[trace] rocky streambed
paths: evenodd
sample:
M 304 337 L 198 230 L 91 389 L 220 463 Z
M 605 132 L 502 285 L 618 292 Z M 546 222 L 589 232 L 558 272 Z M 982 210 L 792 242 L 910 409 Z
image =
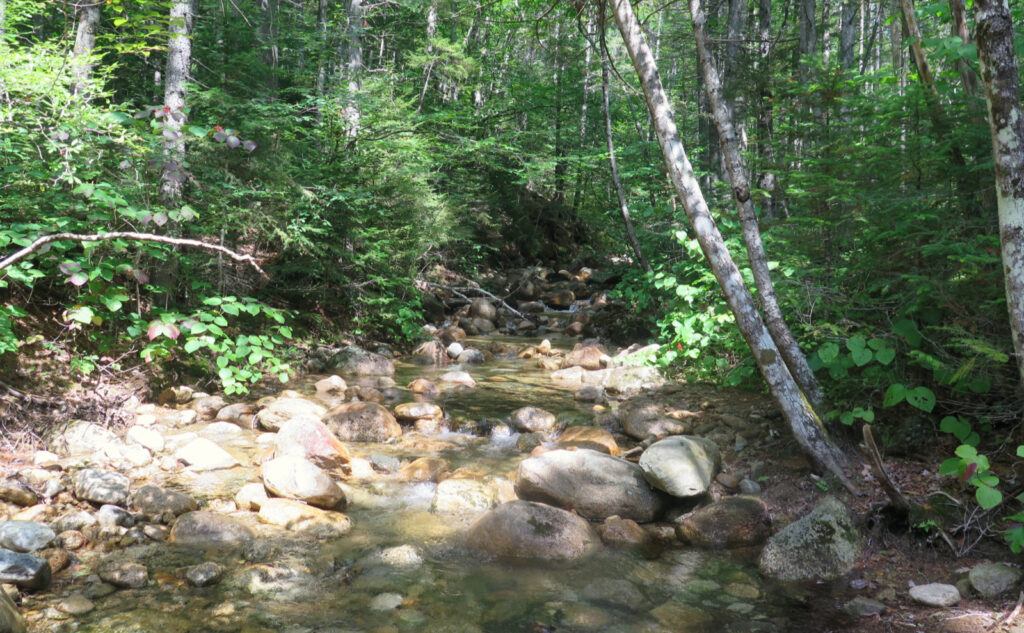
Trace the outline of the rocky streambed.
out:
M 613 356 L 601 348 L 508 338 L 460 341 L 459 346 L 399 360 L 353 348 L 333 351 L 319 361 L 327 373 L 311 375 L 289 390 L 251 402 L 231 403 L 181 386 L 135 409 L 135 423 L 118 434 L 87 421 L 70 421 L 44 450 L 13 466 L 0 487 L 0 579 L 8 590 L 0 598 L 0 631 L 287 631 L 292 632 L 493 631 L 791 631 L 807 625 L 808 594 L 782 589 L 838 579 L 852 568 L 861 544 L 843 504 L 829 499 L 808 516 L 779 530 L 759 496 L 765 463 L 723 472 L 723 460 L 770 436 L 764 410 L 716 410 L 689 387 L 665 384 L 650 367 L 637 366 L 637 349 Z M 463 357 L 462 364 L 423 364 Z

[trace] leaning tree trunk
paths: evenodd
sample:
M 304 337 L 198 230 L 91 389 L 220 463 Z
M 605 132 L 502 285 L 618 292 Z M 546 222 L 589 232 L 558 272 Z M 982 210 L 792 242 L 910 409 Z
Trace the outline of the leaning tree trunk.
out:
M 725 164 L 742 227 L 743 235 L 759 298 L 764 311 L 766 325 L 782 356 L 783 360 L 801 389 L 813 405 L 820 405 L 824 400 L 824 394 L 796 340 L 786 323 L 777 299 L 770 273 L 751 194 L 747 170 L 728 105 L 723 97 L 721 83 L 708 42 L 701 0 L 690 0 L 690 11 L 700 64 L 704 79 L 704 85 L 717 129 Z
M 606 141 L 611 175 L 618 202 L 620 212 L 628 240 L 637 259 L 637 264 L 646 272 L 651 272 L 651 266 L 643 254 L 632 223 L 629 209 L 622 185 L 615 154 L 610 106 L 609 89 L 609 63 L 604 35 L 604 29 L 602 28 L 600 45 L 601 49 L 602 77 L 601 89 Z
M 1022 383 L 1024 387 L 1024 109 L 1021 104 L 1018 66 L 1013 43 L 1013 24 L 1007 0 L 974 0 L 977 43 L 982 82 L 985 88 L 993 150 L 1002 258 L 1004 267 L 1005 285 L 1013 344 Z
M 96 33 L 98 29 L 101 15 L 101 5 L 98 1 L 81 5 L 78 11 L 78 22 L 76 32 L 76 39 L 73 51 L 73 58 L 72 71 L 73 81 L 72 92 L 77 95 L 86 96 L 87 85 L 92 69 L 91 57 L 96 43 Z
M 162 176 L 161 194 L 166 204 L 173 204 L 181 199 L 184 180 L 185 142 L 181 130 L 186 117 L 184 112 L 191 59 L 191 40 L 190 35 L 192 20 L 190 0 L 173 0 L 170 10 L 169 38 L 164 85 L 164 128 L 167 141 L 165 145 L 166 152 Z
M 788 422 L 797 441 L 818 468 L 834 473 L 847 488 L 853 489 L 842 468 L 848 459 L 828 438 L 823 425 L 782 360 L 777 347 L 765 325 L 711 215 L 679 136 L 662 82 L 645 36 L 628 0 L 612 0 L 616 21 L 640 81 L 669 174 L 692 225 L 695 235 L 736 319 L 737 324 L 777 404 Z

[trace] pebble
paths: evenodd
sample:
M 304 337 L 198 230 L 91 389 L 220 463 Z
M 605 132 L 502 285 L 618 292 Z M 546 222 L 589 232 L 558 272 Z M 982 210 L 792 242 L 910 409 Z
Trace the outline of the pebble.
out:
M 739 490 L 741 494 L 752 495 L 759 495 L 762 490 L 760 485 L 756 482 L 748 478 L 745 478 L 739 482 Z
M 62 612 L 71 615 L 83 615 L 93 610 L 95 606 L 93 602 L 87 598 L 81 593 L 76 592 L 71 594 L 66 598 L 57 603 L 56 608 Z

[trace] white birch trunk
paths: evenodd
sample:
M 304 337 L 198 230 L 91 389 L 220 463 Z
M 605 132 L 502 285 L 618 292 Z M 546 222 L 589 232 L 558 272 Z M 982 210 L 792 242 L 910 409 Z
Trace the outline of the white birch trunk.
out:
M 173 0 L 170 10 L 169 39 L 164 85 L 164 104 L 166 113 L 163 118 L 165 129 L 174 135 L 165 144 L 166 152 L 163 171 L 161 193 L 166 204 L 173 204 L 181 198 L 183 180 L 183 163 L 185 159 L 185 143 L 181 128 L 186 118 L 184 112 L 191 59 L 191 42 L 190 35 L 192 20 L 190 0 Z
M 101 16 L 101 5 L 97 3 L 89 3 L 82 6 L 78 11 L 78 19 L 75 44 L 73 50 L 72 74 L 74 81 L 72 88 L 73 93 L 87 98 L 86 87 L 93 67 L 91 58 L 96 42 L 96 33 L 98 29 Z
M 1001 248 L 1008 308 L 1013 344 L 1022 386 L 1024 386 L 1024 109 L 1021 104 L 1018 66 L 1013 43 L 1013 24 L 1007 0 L 974 0 L 976 34 L 982 82 L 985 88 L 993 150 Z
M 796 440 L 818 468 L 834 473 L 848 488 L 853 489 L 842 468 L 847 458 L 828 438 L 823 425 L 782 360 L 777 347 L 766 327 L 710 213 L 678 134 L 672 111 L 644 34 L 628 0 L 612 0 L 615 18 L 641 84 L 671 180 L 683 204 L 701 248 L 721 287 L 739 328 L 751 350 L 754 358 L 771 391 L 773 398 L 788 422 Z

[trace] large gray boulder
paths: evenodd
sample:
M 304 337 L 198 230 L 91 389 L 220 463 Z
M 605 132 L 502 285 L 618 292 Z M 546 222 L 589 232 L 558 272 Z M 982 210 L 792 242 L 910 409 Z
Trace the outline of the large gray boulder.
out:
M 342 374 L 361 376 L 378 375 L 390 376 L 394 374 L 395 370 L 393 362 L 384 356 L 355 347 L 348 347 L 335 354 L 331 362 L 332 371 Z
M 307 460 L 293 456 L 283 456 L 262 463 L 262 475 L 264 484 L 268 491 L 278 496 L 303 501 L 312 505 L 328 509 L 334 509 L 345 502 L 344 492 L 323 470 Z
M 16 520 L 0 522 L 0 547 L 19 552 L 32 552 L 43 549 L 51 545 L 56 538 L 56 533 L 48 526 L 42 523 L 31 521 L 20 521 Z
M 769 539 L 761 554 L 759 565 L 761 572 L 766 576 L 777 580 L 805 582 L 829 581 L 841 577 L 852 569 L 860 553 L 862 545 L 860 536 L 853 525 L 847 508 L 835 497 L 827 497 L 806 516 L 787 526 Z
M 172 544 L 203 549 L 219 549 L 240 547 L 253 540 L 254 534 L 252 530 L 235 518 L 208 511 L 193 511 L 181 515 L 176 521 L 171 531 L 169 539 Z
M 649 522 L 656 519 L 664 507 L 665 497 L 648 484 L 638 466 L 625 460 L 600 452 L 588 449 L 551 451 L 522 461 L 517 472 L 516 491 L 519 498 L 546 503 L 576 512 L 587 519 L 601 521 L 614 515 L 640 522 Z
M 48 588 L 51 582 L 52 574 L 49 562 L 41 557 L 0 548 L 0 583 L 8 583 L 30 590 L 40 590 Z
M 84 469 L 76 476 L 74 492 L 76 497 L 80 500 L 98 504 L 126 505 L 129 497 L 130 481 L 128 477 L 117 472 L 99 469 Z
M 691 436 L 672 436 L 656 442 L 644 451 L 639 460 L 638 464 L 646 480 L 653 487 L 676 497 L 686 498 L 703 494 L 707 491 L 721 464 L 721 457 L 717 446 L 713 441 L 703 438 Z
M 327 427 L 338 438 L 343 441 L 358 442 L 384 442 L 391 438 L 401 437 L 402 429 L 393 415 L 385 408 L 379 404 L 368 402 L 352 402 L 339 405 L 330 410 L 325 416 L 323 420 Z
M 583 557 L 598 547 L 599 541 L 587 521 L 567 511 L 538 503 L 518 500 L 503 504 L 480 517 L 469 529 L 467 543 L 470 548 L 496 557 L 550 560 L 571 560 Z

